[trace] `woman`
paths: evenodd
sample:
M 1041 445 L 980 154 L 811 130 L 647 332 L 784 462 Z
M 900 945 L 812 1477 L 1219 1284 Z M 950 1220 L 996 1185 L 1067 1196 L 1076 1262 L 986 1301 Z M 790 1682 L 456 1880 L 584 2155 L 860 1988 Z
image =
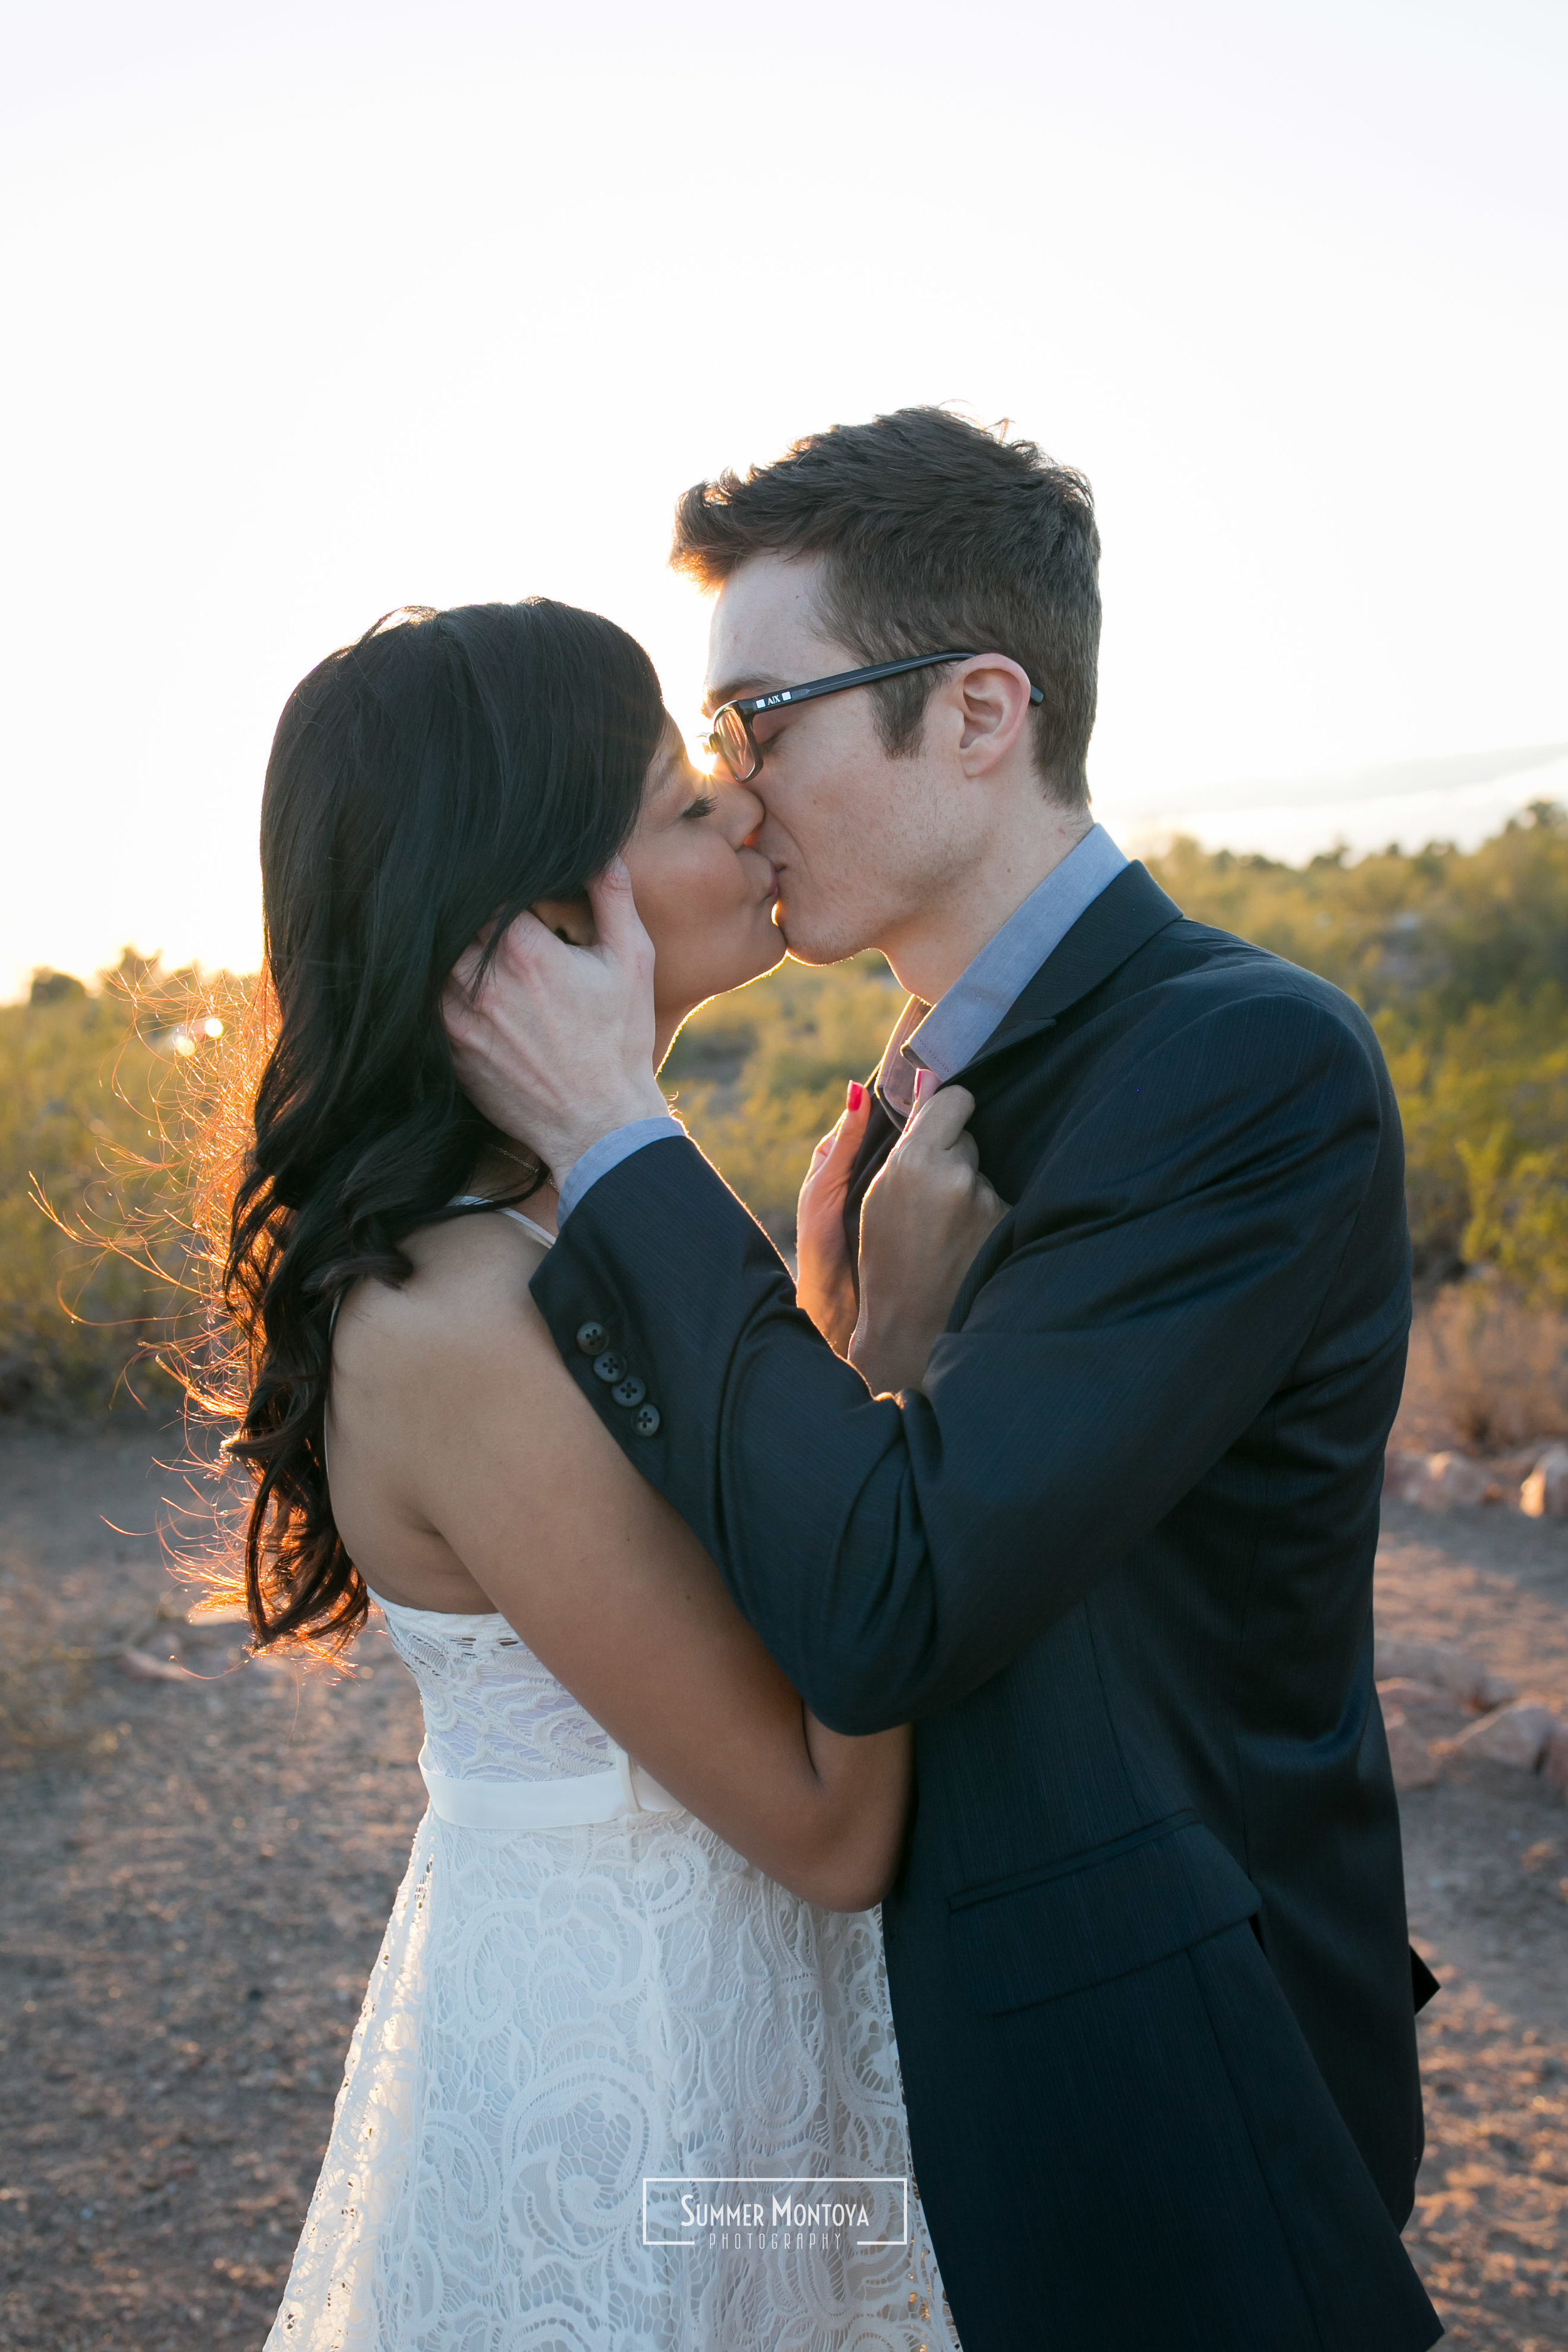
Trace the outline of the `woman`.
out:
M 284 710 L 268 768 L 261 831 L 268 967 L 277 1025 L 233 1210 L 225 1294 L 246 1348 L 237 1455 L 258 1479 L 245 1566 L 256 1643 L 351 1640 L 375 1600 L 424 1698 L 430 1798 L 353 2041 L 327 2157 L 270 2344 L 405 2352 L 405 2347 L 889 2347 L 954 2344 L 917 2207 L 908 2245 L 779 2251 L 646 2243 L 644 2180 L 907 2175 L 905 2126 L 874 1906 L 897 1869 L 910 1783 L 908 1733 L 843 1738 L 815 1721 L 729 1601 L 711 1560 L 601 1428 L 563 1369 L 527 1287 L 553 1232 L 551 1180 L 487 1128 L 456 1086 L 438 1010 L 444 981 L 466 942 L 531 906 L 569 938 L 586 939 L 585 880 L 624 853 L 656 951 L 659 1058 L 692 1007 L 777 962 L 771 869 L 748 845 L 759 803 L 690 770 L 642 649 L 597 616 L 542 602 L 395 614 L 310 673 Z M 813 1167 L 819 1229 L 861 1121 L 847 1119 Z M 944 1208 L 947 1258 L 961 1265 L 979 1237 Z M 940 1328 L 952 1282 L 906 1311 Z

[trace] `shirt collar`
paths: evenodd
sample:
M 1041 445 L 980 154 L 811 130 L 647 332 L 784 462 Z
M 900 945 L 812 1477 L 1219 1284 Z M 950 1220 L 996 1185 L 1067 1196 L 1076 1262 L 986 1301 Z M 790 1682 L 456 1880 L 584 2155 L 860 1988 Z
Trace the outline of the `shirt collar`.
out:
M 874 1085 L 889 1112 L 901 1122 L 912 1108 L 916 1073 L 925 1067 L 943 1082 L 956 1075 L 981 1049 L 1033 977 L 1090 904 L 1129 863 L 1104 828 L 1097 824 L 1019 906 L 932 1007 L 911 996 L 889 1040 Z

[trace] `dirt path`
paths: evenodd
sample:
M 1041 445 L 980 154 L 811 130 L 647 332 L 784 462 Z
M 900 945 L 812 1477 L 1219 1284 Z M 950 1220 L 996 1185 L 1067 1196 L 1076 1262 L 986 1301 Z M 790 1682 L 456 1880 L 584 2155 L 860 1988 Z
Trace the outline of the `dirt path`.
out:
M 48 1731 L 59 1644 L 106 1646 L 144 1628 L 162 1597 L 178 1601 L 151 1535 L 118 1538 L 102 1523 L 152 1530 L 161 1487 L 142 1433 L 120 1439 L 0 1438 L 0 1626 L 14 1737 L 5 1780 L 5 1902 L 0 1959 L 0 2345 L 33 2352 L 194 2352 L 215 2342 L 258 2347 L 270 2323 L 328 2129 L 345 2046 L 425 1795 L 414 1762 L 420 1738 L 416 1696 L 380 1635 L 363 1644 L 369 1667 L 345 1685 L 288 1669 L 239 1665 L 235 1628 L 181 1638 L 196 1683 L 134 1683 L 100 1661 L 80 1702 L 67 1708 L 70 1744 L 30 1757 L 15 1743 L 29 1727 L 16 1662 L 31 1652 Z M 145 1646 L 166 1656 L 172 1628 Z
M 417 1701 L 381 1635 L 367 1636 L 352 1681 L 239 1663 L 235 1629 L 149 1631 L 161 1599 L 180 1606 L 153 1532 L 168 1477 L 150 1463 L 147 1432 L 80 1436 L 0 1431 L 0 1800 L 4 1805 L 0 1927 L 0 2346 L 4 2352 L 255 2352 L 269 2326 L 328 2128 L 344 2048 L 422 1804 Z M 1429 2145 L 1409 2242 L 1458 2347 L 1568 2347 L 1568 1811 L 1536 1780 L 1474 1766 L 1405 1803 L 1413 1934 L 1445 1983 L 1423 2021 Z M 1379 1616 L 1385 1631 L 1457 1642 L 1568 1712 L 1568 1532 L 1480 1511 L 1441 1521 L 1391 1506 L 1381 1569 Z M 143 1633 L 150 1653 L 179 1652 L 193 1681 L 133 1683 L 103 1653 Z
M 1445 1986 L 1420 2020 L 1428 2141 L 1408 2242 L 1456 2347 L 1514 2347 L 1517 2352 L 1568 2347 L 1568 1809 L 1541 1780 L 1500 1767 L 1473 1764 L 1403 1800 L 1407 1895 L 1413 1937 Z M 1436 1517 L 1389 1502 L 1379 1563 L 1378 1620 L 1381 1632 L 1455 1643 L 1568 1717 L 1568 1529 L 1490 1508 Z

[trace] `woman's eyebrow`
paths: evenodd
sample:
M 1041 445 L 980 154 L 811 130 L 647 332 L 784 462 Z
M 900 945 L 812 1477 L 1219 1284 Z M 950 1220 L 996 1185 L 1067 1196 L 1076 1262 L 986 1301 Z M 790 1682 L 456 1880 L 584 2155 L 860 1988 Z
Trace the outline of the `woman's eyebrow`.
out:
M 661 772 L 654 787 L 655 793 L 662 799 L 673 802 L 679 796 L 684 797 L 689 782 L 689 759 L 683 742 L 679 748 L 671 747 L 665 756 Z

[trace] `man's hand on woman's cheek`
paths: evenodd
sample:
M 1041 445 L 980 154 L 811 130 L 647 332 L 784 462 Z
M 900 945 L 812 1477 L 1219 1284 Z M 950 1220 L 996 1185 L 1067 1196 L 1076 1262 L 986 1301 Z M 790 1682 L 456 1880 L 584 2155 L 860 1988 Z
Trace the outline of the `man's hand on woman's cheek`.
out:
M 502 1132 L 525 1144 L 547 1163 L 558 1186 L 592 1143 L 622 1127 L 667 1109 L 654 1073 L 653 947 L 637 912 L 627 872 L 619 859 L 588 887 L 597 936 L 594 946 L 579 949 L 563 942 L 531 913 L 521 914 L 502 936 L 488 970 L 476 982 L 484 951 L 478 943 L 460 957 L 444 993 L 443 1011 L 460 1084 L 472 1101 Z

